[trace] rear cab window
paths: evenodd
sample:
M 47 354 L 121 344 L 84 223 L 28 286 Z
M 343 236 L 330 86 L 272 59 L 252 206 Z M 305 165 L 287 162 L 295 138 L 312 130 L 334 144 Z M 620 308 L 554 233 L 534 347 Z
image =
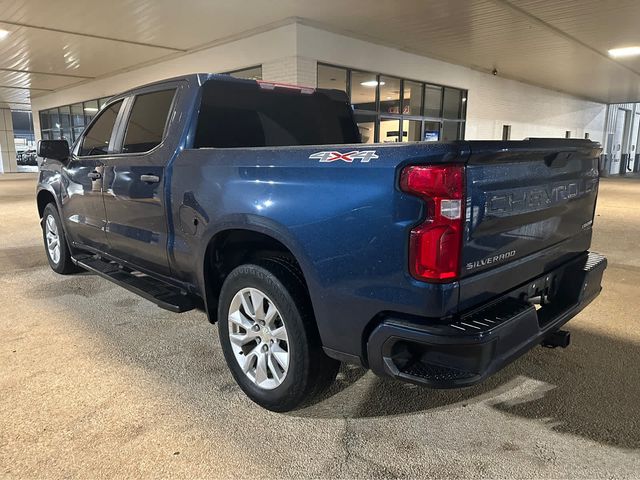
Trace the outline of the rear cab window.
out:
M 202 86 L 202 98 L 194 143 L 195 148 L 273 147 L 280 146 L 360 143 L 360 135 L 353 119 L 353 113 L 345 94 L 337 91 L 281 87 L 249 81 L 209 80 Z

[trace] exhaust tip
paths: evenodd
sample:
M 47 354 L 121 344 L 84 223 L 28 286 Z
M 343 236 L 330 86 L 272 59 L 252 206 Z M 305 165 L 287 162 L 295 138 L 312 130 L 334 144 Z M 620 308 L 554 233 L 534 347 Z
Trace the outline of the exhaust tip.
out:
M 542 345 L 547 348 L 557 348 L 555 347 L 565 348 L 569 346 L 571 337 L 570 332 L 562 330 L 558 330 L 551 333 L 543 340 Z

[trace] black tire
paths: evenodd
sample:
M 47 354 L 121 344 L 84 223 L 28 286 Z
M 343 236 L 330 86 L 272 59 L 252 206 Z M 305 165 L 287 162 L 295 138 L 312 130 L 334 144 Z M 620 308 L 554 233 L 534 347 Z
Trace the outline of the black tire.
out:
M 53 203 L 49 203 L 45 208 L 43 212 L 42 223 L 43 237 L 46 255 L 50 266 L 55 272 L 63 275 L 75 273 L 81 270 L 71 261 L 71 254 L 65 236 L 61 220 L 56 207 Z M 56 262 L 50 252 L 48 247 L 46 226 L 49 218 L 52 218 L 56 226 L 58 235 L 57 236 L 60 248 L 59 251 L 59 257 Z
M 279 412 L 289 411 L 309 404 L 334 381 L 340 365 L 339 361 L 329 358 L 322 349 L 308 294 L 301 279 L 301 275 L 291 263 L 286 263 L 280 259 L 269 259 L 239 266 L 228 275 L 222 287 L 218 309 L 218 326 L 221 345 L 227 363 L 234 378 L 240 387 L 252 401 L 269 410 Z M 245 288 L 255 288 L 264 293 L 274 304 L 287 331 L 289 360 L 288 369 L 281 384 L 271 389 L 262 388 L 244 373 L 235 357 L 234 348 L 229 338 L 229 313 L 232 301 L 236 294 Z

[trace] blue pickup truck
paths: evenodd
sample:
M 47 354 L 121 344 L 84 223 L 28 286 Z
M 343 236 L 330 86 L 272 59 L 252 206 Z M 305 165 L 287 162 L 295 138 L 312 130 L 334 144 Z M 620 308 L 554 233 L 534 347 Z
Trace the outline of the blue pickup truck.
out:
M 568 346 L 569 334 L 560 328 L 599 294 L 606 258 L 589 251 L 598 186 L 598 145 L 587 140 L 533 139 L 522 141 L 461 141 L 445 143 L 363 144 L 346 93 L 237 79 L 222 75 L 195 74 L 140 87 L 111 98 L 71 148 L 65 140 L 44 140 L 39 143 L 40 168 L 36 200 L 49 264 L 60 275 L 87 269 L 173 312 L 203 309 L 211 322 L 217 322 L 222 350 L 234 378 L 251 400 L 273 411 L 287 411 L 307 404 L 334 381 L 341 361 L 361 365 L 379 374 L 435 388 L 463 387 L 478 383 L 536 345 Z

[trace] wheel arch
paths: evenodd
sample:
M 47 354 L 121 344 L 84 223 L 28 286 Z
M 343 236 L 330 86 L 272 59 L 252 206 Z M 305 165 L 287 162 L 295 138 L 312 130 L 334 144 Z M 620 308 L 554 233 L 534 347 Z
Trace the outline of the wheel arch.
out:
M 46 205 L 52 202 L 60 212 L 54 193 L 47 189 L 43 188 L 38 191 L 36 199 L 37 201 L 37 206 L 38 210 L 39 218 L 42 219 Z
M 202 267 L 204 293 L 208 316 L 211 323 L 217 322 L 218 297 L 226 276 L 236 267 L 245 263 L 277 258 L 281 262 L 287 264 L 289 268 L 296 271 L 305 289 L 309 294 L 309 288 L 302 264 L 293 249 L 272 232 L 243 227 L 229 228 L 216 232 L 210 239 L 205 250 Z M 313 304 L 309 298 L 312 310 Z

